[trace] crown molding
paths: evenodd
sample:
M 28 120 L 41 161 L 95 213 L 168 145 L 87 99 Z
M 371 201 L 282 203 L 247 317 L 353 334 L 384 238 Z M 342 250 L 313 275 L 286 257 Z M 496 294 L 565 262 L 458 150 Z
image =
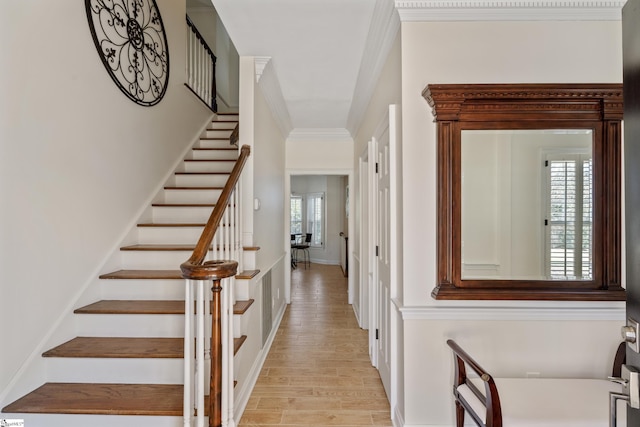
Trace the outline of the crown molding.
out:
M 270 57 L 254 57 L 254 64 L 255 68 L 256 82 L 260 88 L 271 111 L 275 121 L 281 132 L 285 138 L 289 135 L 293 128 L 290 117 L 274 67 Z
M 512 0 L 508 1 L 486 0 L 395 0 L 395 6 L 402 22 L 455 21 L 533 21 L 541 20 L 552 21 L 621 21 L 621 10 L 627 0 L 567 0 L 561 1 L 539 0 Z
M 367 107 L 400 27 L 400 20 L 393 2 L 388 0 L 376 0 L 373 15 L 362 58 L 355 87 L 346 127 L 352 135 L 355 135 L 361 124 Z
M 262 76 L 267 65 L 270 61 L 272 57 L 264 56 L 257 56 L 253 58 L 255 59 L 254 60 L 256 79 L 256 83 L 259 83 L 260 79 Z
M 346 128 L 295 128 L 289 133 L 289 137 L 287 138 L 287 142 L 316 141 L 351 141 L 352 139 L 351 133 Z

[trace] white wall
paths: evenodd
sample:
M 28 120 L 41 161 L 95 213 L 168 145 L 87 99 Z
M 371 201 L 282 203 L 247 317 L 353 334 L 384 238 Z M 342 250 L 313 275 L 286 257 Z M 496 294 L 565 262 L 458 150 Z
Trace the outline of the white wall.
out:
M 436 129 L 431 112 L 421 93 L 428 83 L 449 83 L 622 82 L 620 22 L 437 22 L 421 23 L 403 22 L 401 30 L 402 35 L 403 187 L 403 260 L 404 282 L 403 294 L 405 383 L 404 394 L 406 398 L 404 420 L 407 425 L 451 425 L 453 418 L 453 403 L 451 397 L 451 356 L 445 347 L 445 339 L 453 336 L 485 365 L 502 375 L 510 371 L 521 375 L 532 366 L 544 376 L 556 374 L 603 376 L 609 364 L 610 355 L 618 340 L 618 327 L 622 324 L 623 312 L 619 303 L 543 303 L 435 301 L 430 295 L 436 276 Z M 517 307 L 513 320 L 495 321 L 486 319 L 509 309 L 503 307 Z M 505 359 L 520 366 L 511 370 L 508 366 L 497 362 Z M 484 341 L 495 346 L 492 352 L 480 346 Z M 458 322 L 452 319 L 468 316 L 469 322 Z M 584 307 L 598 307 L 593 313 Z M 596 319 L 586 324 L 580 320 Z M 536 354 L 535 362 L 529 354 Z M 527 320 L 517 320 L 527 315 Z
M 261 90 L 255 79 L 255 66 L 253 57 L 243 57 L 239 59 L 241 64 L 240 83 L 240 145 L 250 145 L 251 154 L 245 165 L 242 176 L 245 235 L 245 244 L 258 246 L 256 267 L 260 272 L 249 286 L 250 297 L 256 301 L 242 319 L 244 331 L 250 331 L 243 347 L 234 360 L 235 377 L 238 382 L 236 389 L 236 420 L 238 420 L 249 398 L 253 386 L 260 372 L 268 347 L 263 347 L 261 334 L 262 298 L 261 285 L 264 274 L 271 270 L 272 290 L 272 319 L 274 324 L 278 324 L 285 309 L 285 273 L 289 273 L 285 266 L 284 235 L 285 231 L 283 220 L 285 203 L 284 176 L 284 138 L 275 122 Z M 261 202 L 258 210 L 253 209 L 255 198 Z M 274 326 L 271 337 L 275 336 L 276 327 Z
M 253 212 L 254 222 L 254 243 L 261 248 L 258 254 L 258 268 L 264 269 L 284 255 L 283 246 L 284 223 L 280 220 L 284 215 L 285 198 L 284 183 L 285 151 L 285 140 L 272 116 L 261 90 L 256 84 L 254 103 L 254 144 L 252 153 L 254 177 L 254 197 L 260 201 L 260 209 Z M 245 208 L 252 209 L 252 204 Z
M 141 107 L 132 102 L 114 85 L 98 56 L 90 33 L 84 6 L 73 0 L 50 2 L 26 0 L 0 3 L 0 39 L 5 40 L 0 58 L 0 194 L 3 204 L 0 214 L 0 310 L 3 318 L 0 328 L 0 402 L 7 387 L 29 356 L 39 357 L 38 347 L 56 324 L 68 312 L 86 284 L 97 276 L 108 255 L 114 250 L 180 156 L 196 138 L 211 113 L 184 88 L 185 1 L 159 0 L 158 4 L 168 36 L 171 68 L 169 85 L 164 99 L 154 107 Z

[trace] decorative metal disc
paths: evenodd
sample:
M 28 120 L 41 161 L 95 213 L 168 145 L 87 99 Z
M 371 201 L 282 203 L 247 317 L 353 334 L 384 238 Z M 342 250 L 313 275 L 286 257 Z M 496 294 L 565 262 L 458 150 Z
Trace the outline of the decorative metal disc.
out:
M 145 106 L 157 105 L 165 94 L 169 78 L 169 56 L 167 40 L 162 20 L 155 0 L 85 0 L 86 11 L 89 24 L 96 48 L 106 69 L 120 90 L 136 103 Z

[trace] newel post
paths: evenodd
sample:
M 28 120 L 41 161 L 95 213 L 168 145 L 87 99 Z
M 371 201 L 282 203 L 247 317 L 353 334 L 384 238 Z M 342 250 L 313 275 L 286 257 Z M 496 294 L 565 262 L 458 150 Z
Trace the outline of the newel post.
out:
M 199 266 L 188 261 L 181 265 L 182 276 L 186 279 L 198 281 L 213 281 L 213 292 L 212 309 L 211 346 L 210 395 L 208 408 L 209 418 L 209 427 L 222 427 L 222 421 L 222 313 L 221 294 L 222 288 L 221 281 L 226 278 L 236 276 L 238 263 L 234 261 L 226 261 L 218 260 L 214 261 L 207 261 Z

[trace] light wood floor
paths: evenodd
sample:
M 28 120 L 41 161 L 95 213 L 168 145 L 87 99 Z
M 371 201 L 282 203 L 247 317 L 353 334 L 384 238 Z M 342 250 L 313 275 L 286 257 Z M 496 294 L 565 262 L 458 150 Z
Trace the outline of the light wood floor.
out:
M 291 305 L 288 307 L 239 426 L 360 426 L 365 425 L 392 426 L 389 414 L 389 404 L 377 371 L 371 364 L 368 353 L 368 332 L 359 328 L 351 306 L 347 302 L 347 279 L 343 277 L 341 267 L 312 264 L 310 269 L 299 268 L 291 273 Z

